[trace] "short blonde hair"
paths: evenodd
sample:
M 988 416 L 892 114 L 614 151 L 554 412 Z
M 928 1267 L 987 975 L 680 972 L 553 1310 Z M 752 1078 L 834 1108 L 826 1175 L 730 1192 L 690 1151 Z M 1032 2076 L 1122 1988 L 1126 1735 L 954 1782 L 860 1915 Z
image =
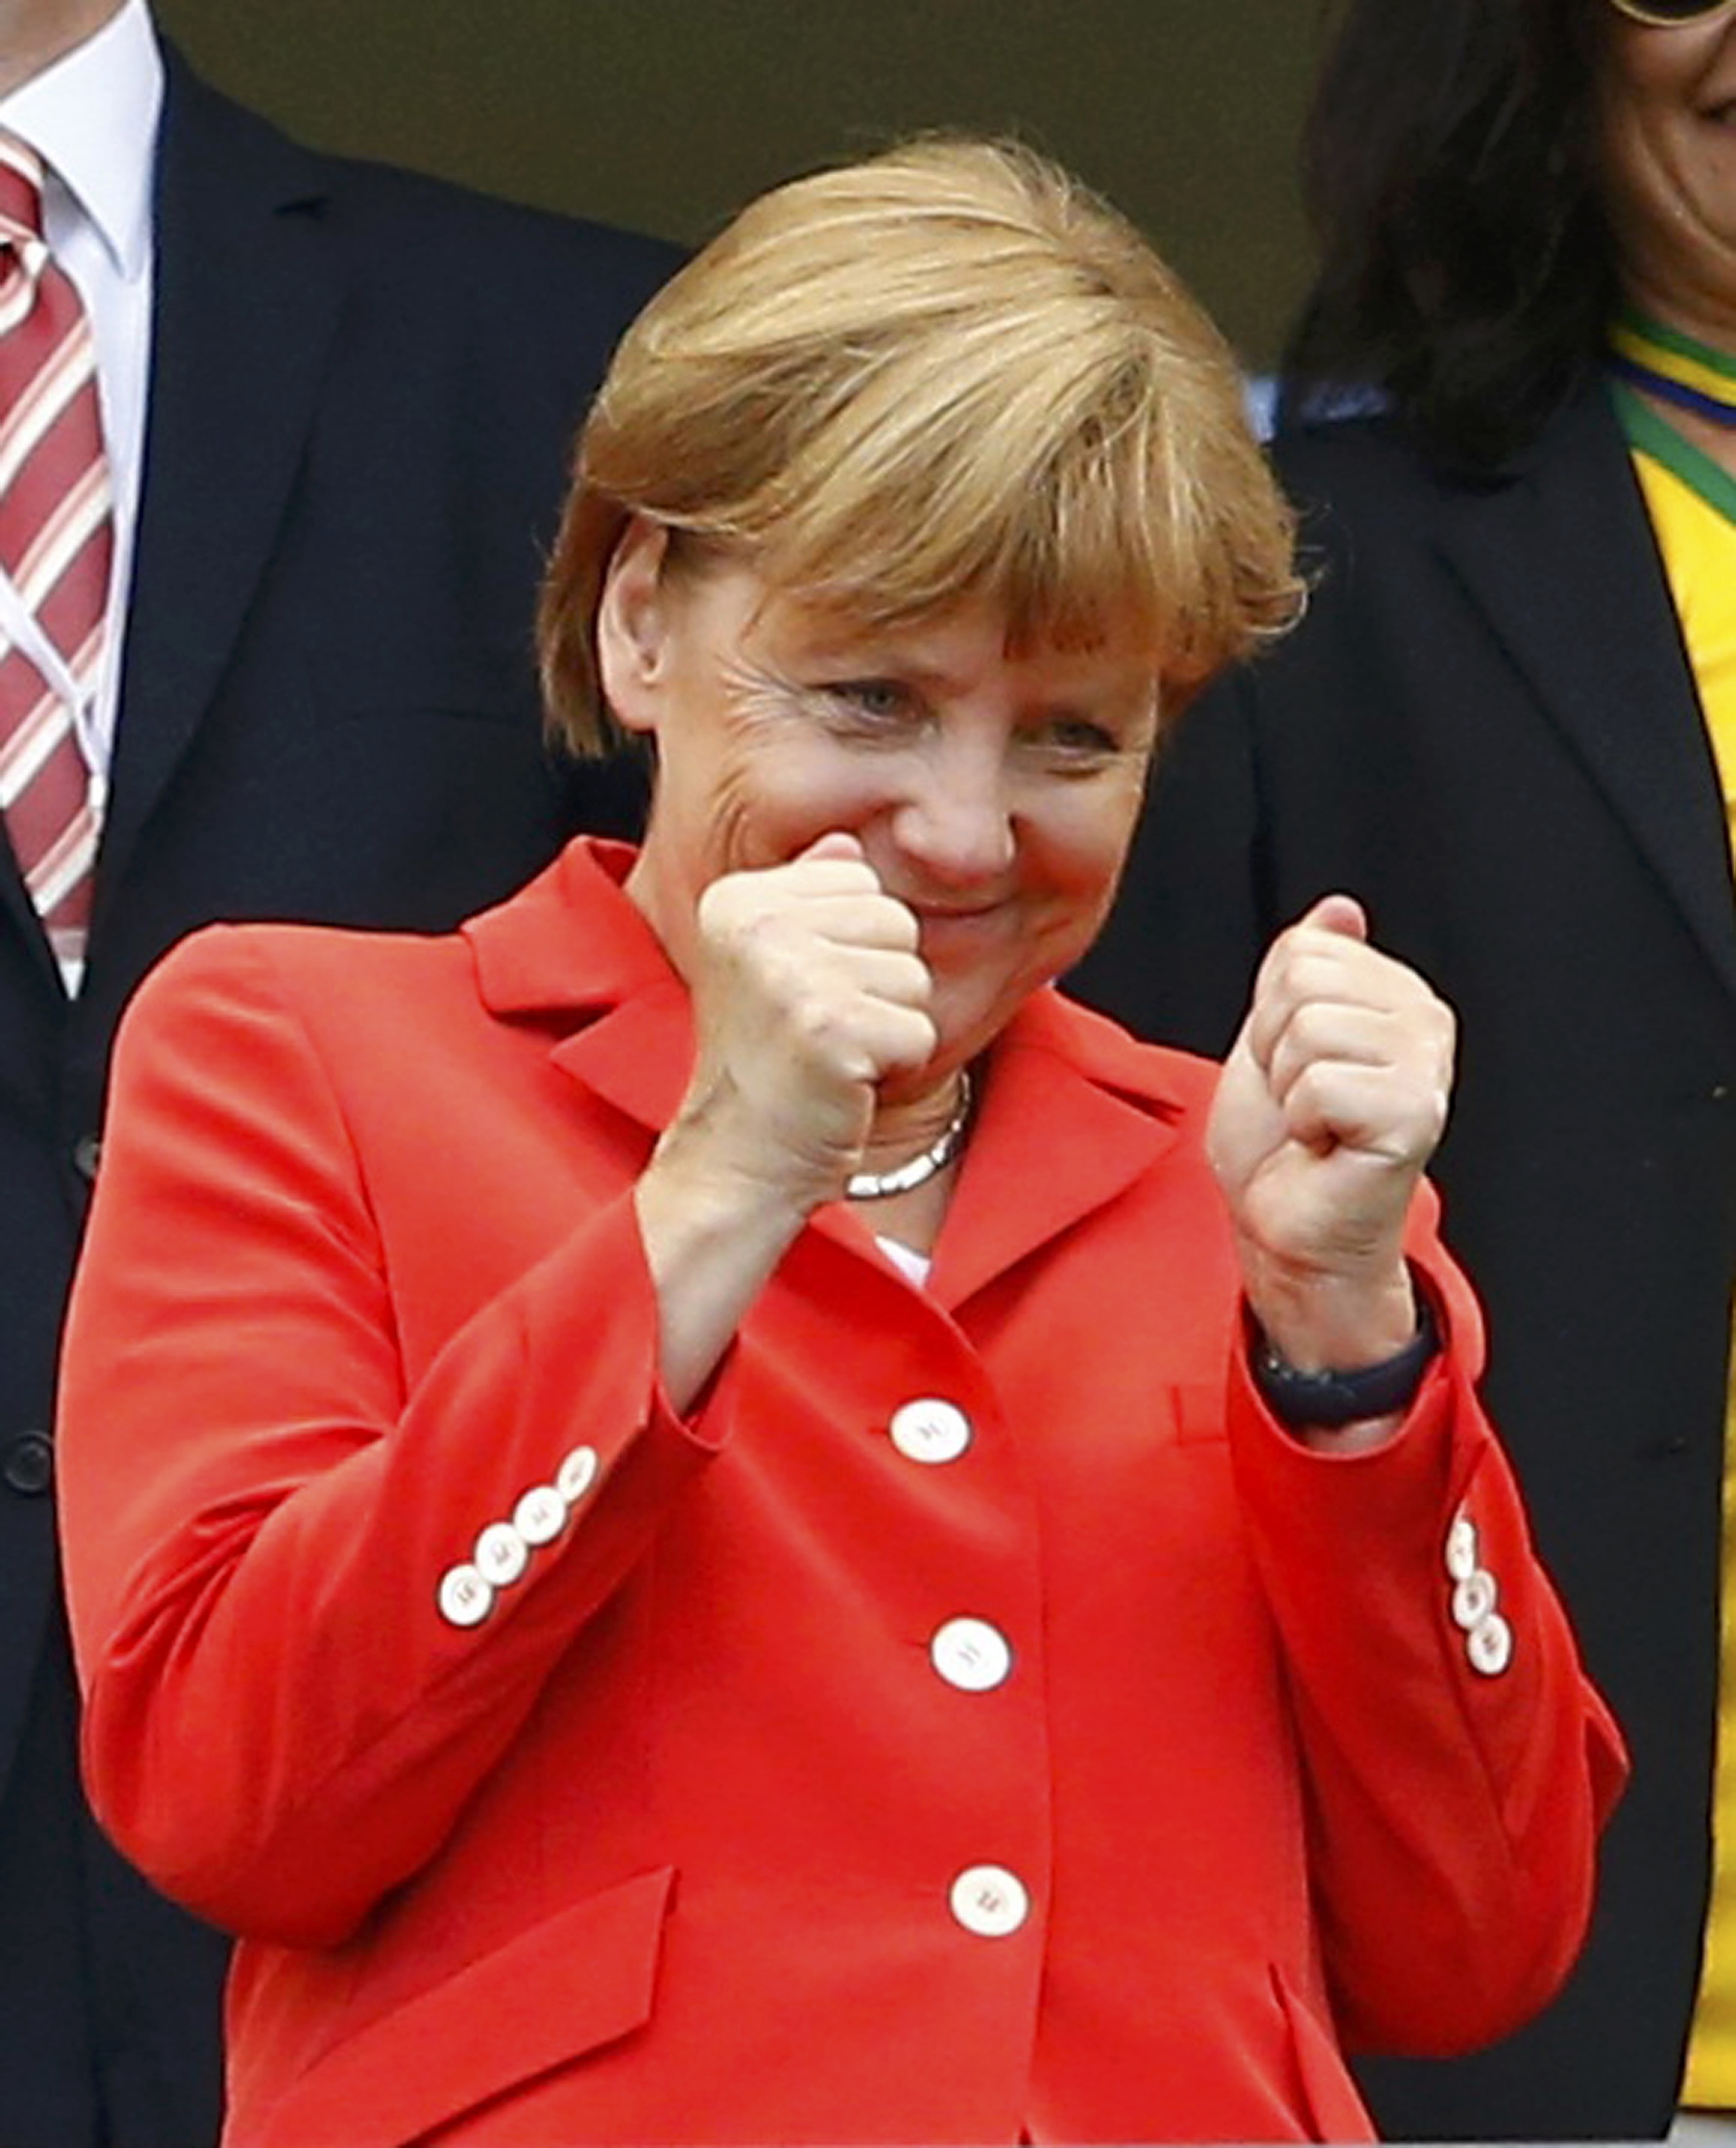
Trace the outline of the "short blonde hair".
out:
M 578 752 L 602 751 L 612 736 L 595 675 L 594 623 L 610 558 L 632 515 L 751 565 L 772 584 L 870 628 L 908 627 L 985 597 L 1004 608 L 1013 646 L 1085 646 L 1129 630 L 1148 640 L 1171 706 L 1298 615 L 1292 517 L 1248 429 L 1234 357 L 1205 315 L 1128 221 L 1063 171 L 1017 144 L 921 140 L 862 163 L 799 179 L 755 200 L 650 303 L 625 337 L 580 438 L 573 485 L 544 587 L 538 633 L 551 729 Z

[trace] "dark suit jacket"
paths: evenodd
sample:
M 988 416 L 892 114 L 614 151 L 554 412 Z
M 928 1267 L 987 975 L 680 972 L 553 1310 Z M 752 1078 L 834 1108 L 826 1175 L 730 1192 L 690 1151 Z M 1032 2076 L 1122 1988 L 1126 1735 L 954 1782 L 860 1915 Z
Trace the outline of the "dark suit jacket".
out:
M 1513 468 L 1477 486 L 1433 475 L 1378 420 L 1319 429 L 1278 450 L 1321 579 L 1309 616 L 1288 644 L 1191 711 L 1156 787 L 1118 914 L 1078 986 L 1145 1032 L 1214 1050 L 1232 1031 L 1260 945 L 1321 890 L 1343 887 L 1366 899 L 1377 938 L 1427 973 L 1462 1014 L 1461 1081 L 1438 1171 L 1449 1236 L 1491 1313 L 1487 1397 L 1525 1481 L 1541 1544 L 1579 1622 L 1590 1666 L 1633 1743 L 1633 1787 L 1608 1837 L 1595 1936 L 1568 1993 L 1538 2025 L 1492 2052 L 1449 2067 L 1373 2067 L 1366 2081 L 1387 2129 L 1424 2137 L 1644 2136 L 1665 2127 L 1674 2104 L 1703 1934 L 1716 1666 L 1720 1487 L 1731 1293 L 1736 1269 L 1736 915 L 1722 799 L 1669 594 L 1629 458 L 1600 386 L 1590 386 Z
M 9 858 L 0 864 L 0 2130 L 9 2148 L 74 2148 L 100 2136 L 116 2148 L 194 2148 L 215 2129 L 218 1942 L 146 1894 L 95 1838 L 74 1798 L 69 1673 L 57 1595 L 50 1430 L 58 1333 L 102 1122 L 108 1049 L 117 1013 L 143 972 L 170 943 L 211 918 L 292 917 L 442 929 L 529 877 L 576 825 L 630 825 L 635 784 L 553 770 L 541 745 L 528 642 L 534 587 L 576 419 L 617 333 L 675 258 L 653 242 L 489 203 L 430 182 L 310 155 L 195 82 L 172 56 L 158 176 L 155 330 L 145 475 L 110 812 L 103 842 L 87 989 L 68 1009 Z

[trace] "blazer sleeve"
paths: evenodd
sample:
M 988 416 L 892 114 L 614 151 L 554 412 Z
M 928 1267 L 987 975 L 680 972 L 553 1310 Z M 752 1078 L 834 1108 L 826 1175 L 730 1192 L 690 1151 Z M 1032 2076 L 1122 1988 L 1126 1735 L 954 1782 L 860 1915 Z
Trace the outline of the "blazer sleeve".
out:
M 1534 1551 L 1517 1485 L 1474 1392 L 1482 1357 L 1481 1318 L 1470 1289 L 1438 1243 L 1429 1193 L 1410 1250 L 1447 1339 L 1399 1435 L 1385 1448 L 1347 1458 L 1302 1447 L 1264 1411 L 1241 1358 L 1231 1373 L 1229 1426 L 1233 1466 L 1254 1554 L 1278 1629 L 1303 1756 L 1316 1900 L 1340 2032 L 1349 2047 L 1438 2056 L 1491 2042 L 1520 2025 L 1552 1998 L 1583 1945 L 1593 1898 L 1597 1835 L 1627 1781 L 1621 1733 L 1585 1674 L 1565 1614 Z
M 138 996 L 117 1047 L 111 1130 L 66 1331 L 61 1416 L 65 1573 L 77 1658 L 87 1692 L 82 1754 L 94 1810 L 119 1845 L 161 1888 L 224 1927 L 295 1945 L 332 1945 L 431 1856 L 523 1723 L 554 1665 L 647 1545 L 670 1502 L 716 1451 L 727 1407 L 715 1384 L 703 1424 L 677 1422 L 657 1389 L 655 1302 L 629 1196 L 575 1221 L 571 1235 L 455 1332 L 420 1381 L 407 1390 L 394 1337 L 392 1286 L 340 1100 L 256 932 L 218 929 L 183 944 Z M 485 1526 L 511 1519 L 531 1491 L 549 1537 L 509 1588 L 449 1593 Z

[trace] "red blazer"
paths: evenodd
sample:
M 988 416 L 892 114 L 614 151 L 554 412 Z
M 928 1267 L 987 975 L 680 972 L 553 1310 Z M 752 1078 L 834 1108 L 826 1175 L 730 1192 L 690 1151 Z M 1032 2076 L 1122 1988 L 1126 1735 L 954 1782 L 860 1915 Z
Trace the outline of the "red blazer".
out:
M 629 1192 L 682 1087 L 691 1050 L 684 992 L 617 885 L 628 853 L 580 844 L 519 896 L 445 939 L 257 927 L 201 933 L 156 973 L 123 1030 L 114 1117 L 64 1362 L 64 1514 L 93 1800 L 119 1842 L 164 1888 L 241 1935 L 229 1998 L 231 2141 L 252 2148 L 471 2142 L 1342 2138 L 1368 2134 L 1338 2041 L 1442 2051 L 1500 2035 L 1545 2001 L 1574 1957 L 1589 1912 L 1596 1821 L 1621 1781 L 1621 1751 L 1532 1551 L 1511 1478 L 1474 1399 L 1479 1315 L 1425 1219 L 1414 1250 L 1450 1340 L 1396 1442 L 1358 1460 L 1307 1453 L 1263 1414 L 1245 1378 L 1235 1264 L 1198 1137 L 1215 1069 L 1145 1046 L 1049 992 L 1028 1003 L 996 1048 L 928 1292 L 901 1279 L 845 1207 L 823 1210 L 791 1250 L 689 1422 L 669 1413 L 654 1377 L 656 1316 Z

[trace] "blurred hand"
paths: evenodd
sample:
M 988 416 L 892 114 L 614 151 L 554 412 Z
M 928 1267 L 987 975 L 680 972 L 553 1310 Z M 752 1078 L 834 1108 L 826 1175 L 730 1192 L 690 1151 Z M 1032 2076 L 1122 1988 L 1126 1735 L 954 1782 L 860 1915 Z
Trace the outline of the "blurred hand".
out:
M 1367 944 L 1364 913 L 1348 896 L 1328 895 L 1275 940 L 1258 974 L 1249 1013 L 1222 1072 L 1208 1129 L 1207 1151 L 1232 1218 L 1250 1304 L 1273 1345 L 1298 1368 L 1348 1370 L 1378 1362 L 1402 1348 L 1415 1330 L 1416 1308 L 1402 1251 L 1404 1227 L 1415 1187 L 1446 1123 L 1456 1027 L 1450 1012 L 1414 971 Z
M 803 1213 L 839 1195 L 860 1161 L 875 1108 L 877 1084 L 895 1071 L 917 1069 L 933 1053 L 937 1035 L 928 1012 L 932 979 L 919 953 L 919 924 L 904 904 L 886 893 L 854 836 L 831 832 L 787 865 L 722 876 L 705 891 L 698 906 L 697 961 L 692 987 L 697 1038 L 696 1071 L 677 1123 L 685 1137 L 702 1136 L 714 1166 L 791 1197 Z

